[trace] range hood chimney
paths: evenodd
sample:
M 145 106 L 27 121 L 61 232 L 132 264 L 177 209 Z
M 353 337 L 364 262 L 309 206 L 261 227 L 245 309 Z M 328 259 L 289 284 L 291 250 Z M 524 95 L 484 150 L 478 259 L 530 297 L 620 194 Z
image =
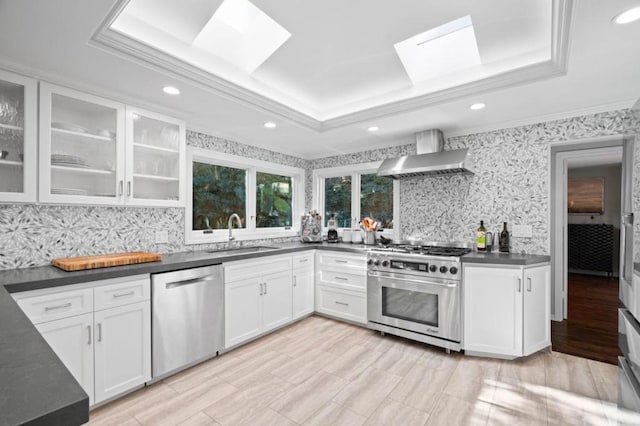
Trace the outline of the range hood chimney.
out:
M 456 174 L 474 174 L 464 166 L 467 155 L 467 149 L 463 149 L 443 151 L 444 141 L 443 133 L 437 129 L 423 131 L 415 134 L 416 140 L 417 154 L 393 159 L 385 159 L 376 173 L 380 176 L 390 177 L 394 179 L 400 179 L 404 177 L 427 176 L 442 176 Z

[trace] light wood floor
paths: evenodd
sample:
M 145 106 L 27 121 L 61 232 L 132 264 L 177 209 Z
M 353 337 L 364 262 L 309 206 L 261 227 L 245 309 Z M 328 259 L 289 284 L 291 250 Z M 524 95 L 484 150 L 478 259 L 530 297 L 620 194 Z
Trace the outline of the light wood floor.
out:
M 631 424 L 640 424 L 640 418 L 616 411 L 617 375 L 616 366 L 560 353 L 543 353 L 518 361 L 504 361 L 447 354 L 443 350 L 392 336 L 383 336 L 367 329 L 315 316 L 314 316 L 94 410 L 91 414 L 90 425 L 234 425 L 363 425 L 556 425 L 615 424 L 616 419 Z

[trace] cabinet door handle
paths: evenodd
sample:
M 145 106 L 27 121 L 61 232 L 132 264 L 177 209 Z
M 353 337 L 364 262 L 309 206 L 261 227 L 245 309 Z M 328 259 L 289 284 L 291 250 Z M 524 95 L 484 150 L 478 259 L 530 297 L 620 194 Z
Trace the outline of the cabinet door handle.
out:
M 296 287 L 297 285 L 297 279 L 295 278 L 297 278 L 294 274 L 293 279 L 293 286 Z
M 44 308 L 45 312 L 61 309 L 68 308 L 72 306 L 72 303 L 70 302 L 65 304 L 54 306 L 46 307 Z
M 305 259 L 300 259 L 299 261 L 300 263 L 304 263 L 308 261 L 309 259 L 307 258 L 303 258 Z
M 345 306 L 349 306 L 349 304 L 347 303 L 336 301 L 335 302 L 336 304 Z
M 98 332 L 98 342 L 101 342 L 102 340 L 102 327 L 101 323 L 99 323 L 97 324 Z
M 132 182 L 131 181 L 127 181 L 127 196 L 130 197 L 131 195 Z
M 529 276 L 527 279 L 527 291 L 531 292 L 532 288 L 532 280 Z
M 119 182 L 119 196 L 121 196 L 123 195 L 124 187 L 124 182 L 125 181 L 121 180 Z
M 258 284 L 260 285 L 260 295 L 261 297 L 264 293 L 263 292 L 263 283 Z
M 87 326 L 88 334 L 88 340 L 87 344 L 90 345 L 91 345 L 92 340 L 91 333 L 91 326 L 89 325 Z
M 135 294 L 135 292 L 133 291 L 129 291 L 129 292 L 117 294 L 113 294 L 114 299 L 115 298 L 119 298 L 122 297 L 131 296 Z
M 518 284 L 517 291 L 520 292 L 521 292 L 522 279 L 520 278 L 517 279 Z
M 266 296 L 267 292 L 267 282 L 265 282 L 264 285 L 264 293 Z
M 348 263 L 348 261 L 340 259 L 335 259 L 335 262 L 338 263 Z
M 349 281 L 349 279 L 347 278 L 342 277 L 338 276 L 333 277 L 337 280 L 344 281 Z

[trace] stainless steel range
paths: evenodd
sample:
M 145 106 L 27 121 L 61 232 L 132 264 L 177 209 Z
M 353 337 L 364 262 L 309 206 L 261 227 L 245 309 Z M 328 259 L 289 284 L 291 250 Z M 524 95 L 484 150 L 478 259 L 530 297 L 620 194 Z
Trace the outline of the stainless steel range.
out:
M 471 251 L 469 247 L 463 244 L 431 243 L 419 243 L 413 242 L 409 244 L 391 244 L 387 246 L 374 248 L 368 253 L 367 300 L 368 327 L 382 332 L 396 335 L 458 351 L 461 349 L 461 298 L 460 294 L 461 280 L 461 256 Z

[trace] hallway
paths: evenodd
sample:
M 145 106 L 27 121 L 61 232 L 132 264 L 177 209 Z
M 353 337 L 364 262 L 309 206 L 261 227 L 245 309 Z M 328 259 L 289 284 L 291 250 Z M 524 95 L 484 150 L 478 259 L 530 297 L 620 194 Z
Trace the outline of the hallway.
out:
M 618 277 L 612 278 L 578 274 L 569 274 L 568 319 L 561 322 L 552 321 L 552 346 L 554 351 L 573 355 L 617 365 L 617 357 L 621 354 L 618 347 L 617 332 L 618 319 L 617 314 L 617 309 L 619 305 L 618 294 Z

